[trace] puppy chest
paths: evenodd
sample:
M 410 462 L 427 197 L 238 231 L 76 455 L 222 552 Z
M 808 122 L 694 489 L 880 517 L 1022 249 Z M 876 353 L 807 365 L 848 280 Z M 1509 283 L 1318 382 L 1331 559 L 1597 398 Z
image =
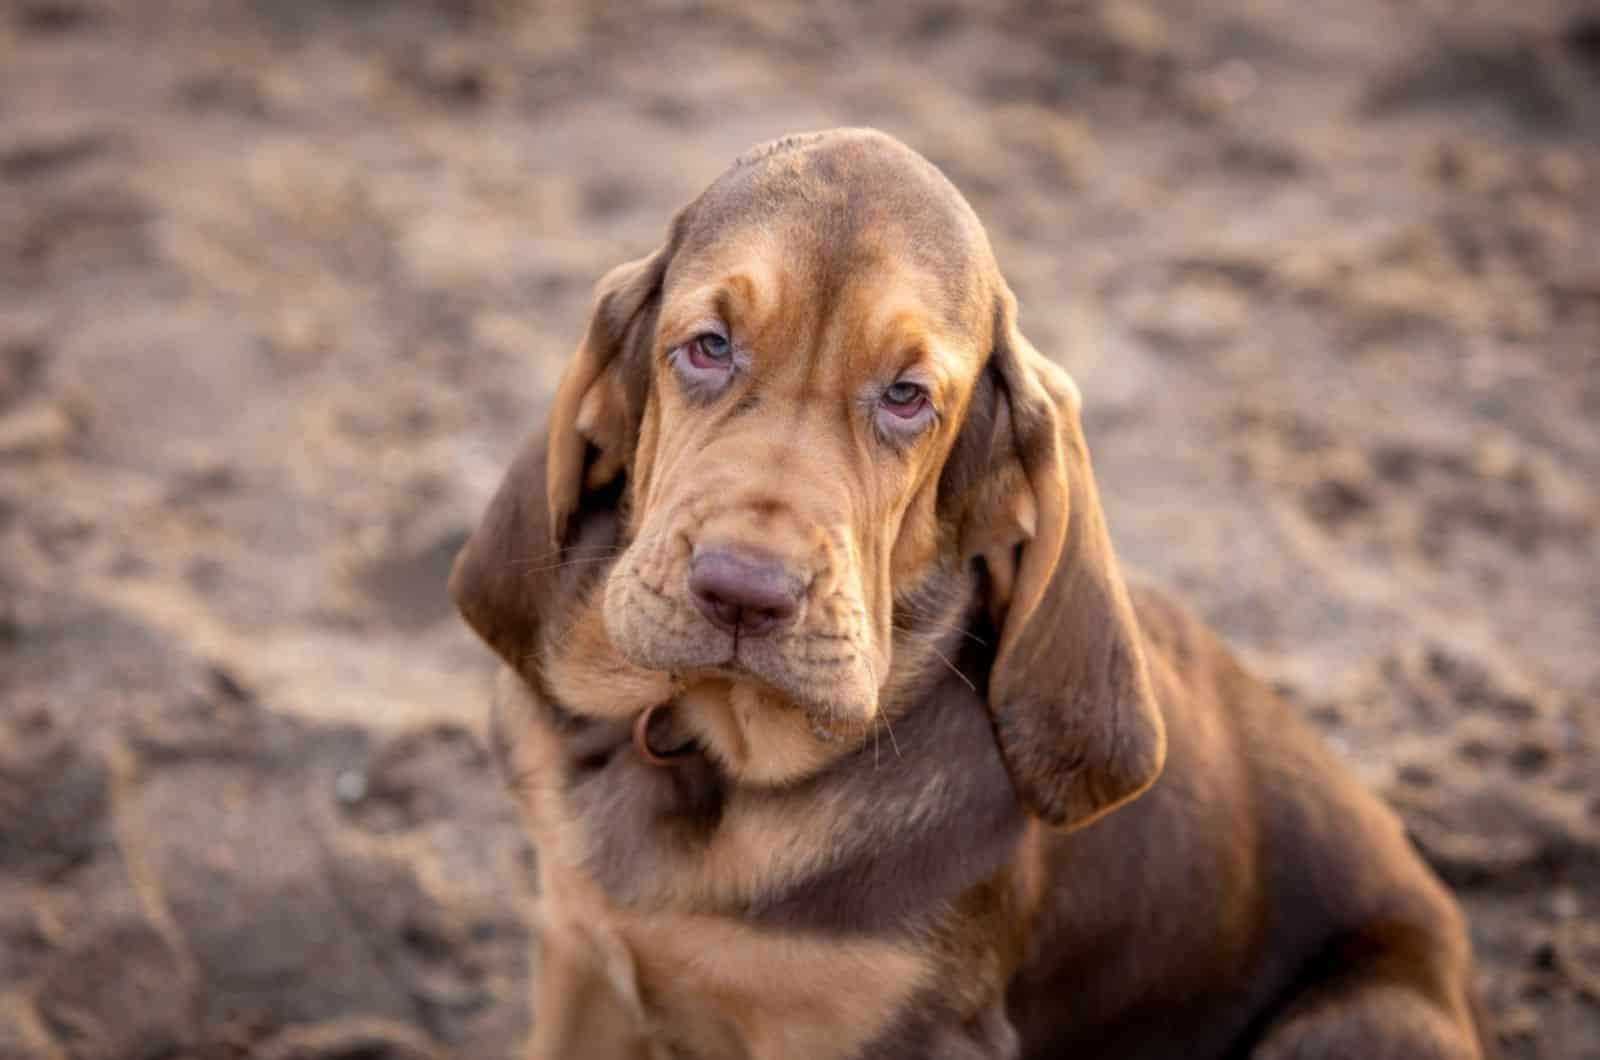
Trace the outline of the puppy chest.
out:
M 905 944 L 878 938 L 829 939 L 758 930 L 731 918 L 694 916 L 649 918 L 618 926 L 634 957 L 643 1004 L 664 1039 L 696 1057 L 760 1060 L 815 1060 L 849 1056 L 884 1031 L 932 976 L 929 957 Z

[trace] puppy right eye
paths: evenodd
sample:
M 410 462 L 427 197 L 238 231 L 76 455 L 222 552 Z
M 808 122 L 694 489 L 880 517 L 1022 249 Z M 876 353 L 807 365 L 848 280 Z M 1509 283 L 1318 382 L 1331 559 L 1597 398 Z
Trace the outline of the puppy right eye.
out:
M 703 332 L 672 351 L 670 358 L 684 384 L 692 390 L 705 394 L 713 393 L 721 388 L 731 376 L 735 367 L 734 349 L 729 339 L 718 332 Z
M 716 333 L 705 333 L 692 340 L 687 347 L 688 354 L 698 367 L 710 368 L 731 363 L 733 349 L 726 338 Z

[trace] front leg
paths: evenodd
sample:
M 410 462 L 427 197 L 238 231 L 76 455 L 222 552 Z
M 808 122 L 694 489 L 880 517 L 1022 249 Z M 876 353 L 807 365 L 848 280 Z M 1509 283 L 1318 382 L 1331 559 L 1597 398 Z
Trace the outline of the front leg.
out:
M 639 997 L 631 956 L 619 940 L 594 934 L 578 925 L 547 923 L 542 933 L 533 981 L 532 1013 L 533 1025 L 526 1060 L 569 1060 L 576 1057 L 595 1060 L 670 1060 L 663 1048 L 652 1041 Z

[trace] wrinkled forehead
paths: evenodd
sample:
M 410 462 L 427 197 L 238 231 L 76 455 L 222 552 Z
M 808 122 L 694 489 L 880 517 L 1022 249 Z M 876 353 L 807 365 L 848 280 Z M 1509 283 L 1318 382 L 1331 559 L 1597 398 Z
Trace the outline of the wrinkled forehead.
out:
M 667 275 L 668 287 L 708 282 L 733 272 L 825 307 L 852 293 L 870 295 L 891 288 L 920 303 L 939 328 L 970 333 L 988 326 L 996 268 L 981 224 L 960 194 L 930 162 L 885 136 L 832 136 L 781 141 L 748 155 L 719 177 L 685 213 L 681 242 Z

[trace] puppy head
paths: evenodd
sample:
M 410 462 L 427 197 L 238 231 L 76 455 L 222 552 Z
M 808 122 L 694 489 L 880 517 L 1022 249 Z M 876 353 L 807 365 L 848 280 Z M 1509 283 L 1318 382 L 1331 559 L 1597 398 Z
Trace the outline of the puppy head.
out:
M 457 602 L 492 645 L 530 646 L 501 604 L 538 614 L 525 580 L 495 583 L 498 603 L 480 601 L 461 573 L 494 568 L 471 558 L 569 547 L 575 516 L 600 492 L 620 487 L 623 549 L 552 660 L 585 711 L 636 712 L 650 695 L 676 695 L 709 718 L 717 701 L 727 724 L 702 723 L 701 735 L 744 776 L 773 781 L 805 773 L 843 749 L 840 732 L 863 732 L 911 669 L 927 659 L 926 640 L 901 635 L 927 607 L 930 585 L 977 566 L 1000 634 L 987 689 L 1002 751 L 1023 799 L 1046 820 L 1068 825 L 1090 819 L 1147 787 L 1159 770 L 1164 746 L 1133 619 L 1099 509 L 1070 378 L 1027 345 L 983 230 L 965 201 L 933 166 L 894 140 L 867 130 L 846 130 L 780 140 L 749 153 L 676 217 L 659 251 L 615 270 L 600 283 L 587 333 L 560 386 L 551 415 L 541 511 L 526 467 L 514 499 L 500 499 L 458 564 Z
M 824 726 L 871 721 L 892 666 L 895 593 L 915 587 L 941 548 L 936 486 L 989 347 L 990 303 L 997 273 L 982 229 L 955 189 L 927 162 L 889 137 L 864 131 L 847 131 L 768 144 L 740 161 L 679 216 L 662 250 L 611 275 L 602 285 L 588 337 L 560 389 L 551 424 L 550 503 L 558 531 L 583 494 L 621 471 L 627 474 L 629 544 L 606 584 L 604 622 L 617 648 L 636 665 L 705 680 L 756 680 Z

